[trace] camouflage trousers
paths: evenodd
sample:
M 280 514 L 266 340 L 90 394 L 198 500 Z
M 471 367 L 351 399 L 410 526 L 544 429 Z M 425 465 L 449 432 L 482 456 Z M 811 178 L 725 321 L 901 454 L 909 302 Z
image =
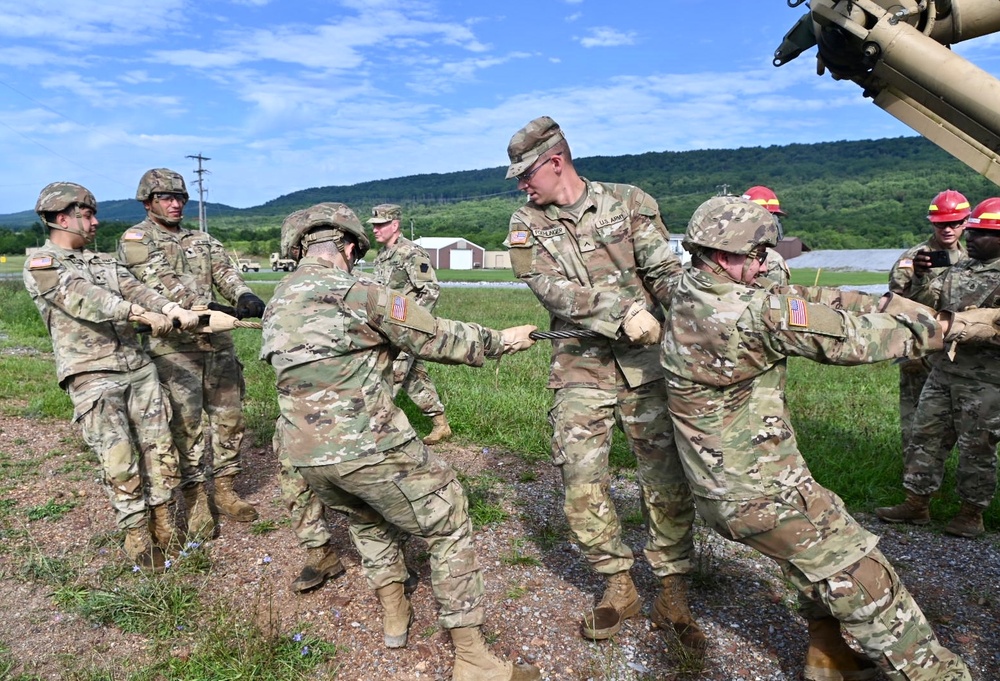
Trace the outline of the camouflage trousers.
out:
M 190 352 L 165 354 L 153 358 L 162 382 L 168 394 L 172 410 L 171 428 L 180 457 L 181 483 L 184 487 L 207 480 L 206 470 L 211 470 L 214 477 L 235 476 L 239 471 L 239 452 L 245 429 L 242 408 L 245 386 L 242 367 L 233 349 L 214 352 Z M 212 461 L 207 461 L 206 452 L 211 449 Z
M 159 382 L 154 365 L 150 364 L 132 372 L 91 372 L 77 375 L 68 380 L 67 391 L 74 406 L 74 420 L 81 425 L 85 442 L 98 454 L 103 472 L 103 484 L 116 514 L 118 528 L 136 527 L 145 521 L 146 508 L 169 502 L 178 483 L 178 456 L 171 437 L 170 426 L 171 409 Z
M 662 379 L 629 389 L 621 378 L 618 390 L 587 388 L 563 388 L 556 390 L 548 419 L 553 428 L 552 451 L 553 463 L 560 468 L 565 492 L 564 509 L 570 529 L 592 567 L 599 573 L 612 574 L 629 569 L 634 561 L 632 550 L 622 539 L 622 528 L 610 490 L 609 455 L 614 424 L 621 428 L 636 459 L 643 515 L 647 523 L 647 538 L 644 554 L 657 577 L 693 571 L 693 526 L 695 508 L 674 441 L 673 428 L 667 408 L 665 383 Z
M 302 548 L 318 548 L 329 543 L 331 536 L 325 515 L 325 506 L 309 487 L 297 469 L 292 465 L 280 440 L 280 429 L 276 428 L 272 443 L 280 465 L 279 478 L 282 499 L 290 514 L 293 530 Z
M 798 486 L 786 488 L 773 497 L 739 501 L 697 498 L 698 510 L 707 523 L 725 537 L 755 549 L 776 560 L 788 581 L 797 589 L 803 616 L 810 620 L 834 616 L 854 636 L 866 654 L 894 681 L 971 681 L 968 670 L 962 659 L 940 644 L 925 617 L 889 562 L 876 547 L 877 538 L 858 524 L 848 512 L 837 495 L 811 480 Z
M 989 505 L 995 493 L 997 481 L 997 445 L 1000 440 L 1000 385 L 957 376 L 934 368 L 923 389 L 914 422 L 914 439 L 905 455 L 903 482 L 905 488 L 916 494 L 928 495 L 940 490 L 944 474 L 945 463 L 950 453 L 952 444 L 957 442 L 959 456 L 956 474 L 956 491 L 962 500 L 983 508 Z
M 899 411 L 902 451 L 904 455 L 912 440 L 913 422 L 922 389 L 930 371 L 924 359 L 908 359 L 899 363 Z
M 298 468 L 301 475 L 326 506 L 348 515 L 350 536 L 361 557 L 363 569 L 370 587 L 376 589 L 391 583 L 405 581 L 408 575 L 402 552 L 402 545 L 408 534 L 423 538 L 429 547 L 432 588 L 440 609 L 439 620 L 443 628 L 478 626 L 484 622 L 484 581 L 474 548 L 473 534 L 465 493 L 449 465 L 436 457 L 418 440 L 412 440 L 397 448 L 384 452 L 384 459 L 358 469 L 357 462 Z
M 400 390 L 404 391 L 425 416 L 431 417 L 443 414 L 445 410 L 436 388 L 429 375 L 424 362 L 407 353 L 401 353 L 393 363 L 393 399 L 397 396 Z

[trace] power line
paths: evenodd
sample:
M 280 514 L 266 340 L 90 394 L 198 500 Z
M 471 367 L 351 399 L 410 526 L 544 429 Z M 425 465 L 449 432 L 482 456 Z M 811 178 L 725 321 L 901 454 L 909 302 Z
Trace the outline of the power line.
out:
M 197 159 L 198 163 L 198 168 L 194 171 L 197 176 L 196 182 L 198 186 L 199 198 L 199 230 L 207 233 L 207 222 L 205 209 L 204 192 L 204 174 L 210 174 L 210 172 L 202 166 L 203 162 L 211 159 L 203 156 L 200 152 L 196 155 L 187 155 L 186 158 Z

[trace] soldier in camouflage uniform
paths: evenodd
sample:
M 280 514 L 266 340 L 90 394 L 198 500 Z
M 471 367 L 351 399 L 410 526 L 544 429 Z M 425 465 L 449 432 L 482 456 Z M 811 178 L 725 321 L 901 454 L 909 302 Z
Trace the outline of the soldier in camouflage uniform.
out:
M 259 517 L 255 509 L 237 496 L 232 484 L 240 469 L 239 452 L 244 433 L 242 403 L 245 387 L 242 370 L 229 331 L 210 334 L 176 333 L 164 338 L 151 338 L 147 349 L 169 394 L 173 414 L 171 427 L 181 458 L 181 484 L 188 511 L 188 532 L 205 539 L 214 536 L 215 526 L 212 507 L 237 521 L 248 522 Z M 142 176 L 135 196 L 146 208 L 147 219 L 124 232 L 119 243 L 118 257 L 138 279 L 166 297 L 187 307 L 204 306 L 242 318 L 262 316 L 265 303 L 251 291 L 229 260 L 221 243 L 204 232 L 188 230 L 181 225 L 184 207 L 189 197 L 182 176 L 168 169 L 152 169 Z M 204 485 L 209 472 L 214 478 L 214 495 L 210 497 Z M 216 292 L 235 304 L 235 308 L 216 302 Z M 213 453 L 209 462 L 206 452 Z
M 178 478 L 178 458 L 169 431 L 170 408 L 160 386 L 155 368 L 141 348 L 130 320 L 149 324 L 158 335 L 170 332 L 174 321 L 188 329 L 198 325 L 198 317 L 141 284 L 112 257 L 85 249 L 97 233 L 97 203 L 90 191 L 75 183 L 57 182 L 44 187 L 34 209 L 49 230 L 49 239 L 25 263 L 23 278 L 28 291 L 40 313 L 52 339 L 59 385 L 68 392 L 74 406 L 74 420 L 81 424 L 86 443 L 98 454 L 104 474 L 104 485 L 117 516 L 117 525 L 126 532 L 125 553 L 143 569 L 163 570 L 165 549 L 178 540 L 170 500 Z
M 930 523 L 929 503 L 931 495 L 941 488 L 946 461 L 956 438 L 959 454 L 955 487 L 962 502 L 959 512 L 945 527 L 945 531 L 956 536 L 972 538 L 984 533 L 983 512 L 993 500 L 997 482 L 997 445 L 1000 440 L 1000 349 L 990 346 L 961 346 L 930 357 L 932 369 L 921 393 L 913 424 L 913 437 L 905 452 L 903 484 L 907 499 L 899 505 L 876 509 L 877 515 L 886 522 Z M 990 198 L 976 206 L 968 220 L 966 231 L 969 258 L 958 262 L 938 277 L 922 275 L 929 267 L 920 268 L 911 283 L 909 293 L 913 299 L 941 310 L 959 311 L 980 308 L 1000 308 L 1000 198 Z
M 700 515 L 722 535 L 774 558 L 798 593 L 811 638 L 804 665 L 806 680 L 869 679 L 876 675 L 875 661 L 891 680 L 970 680 L 968 669 L 960 658 L 940 645 L 922 613 L 876 545 L 878 540 L 850 516 L 838 496 L 815 482 L 798 448 L 785 397 L 786 357 L 799 356 L 828 364 L 854 365 L 934 352 L 951 340 L 989 340 L 997 336 L 997 310 L 935 317 L 933 310 L 891 294 L 883 298 L 810 287 L 763 288 L 755 281 L 777 233 L 772 217 L 760 205 L 730 197 L 714 197 L 700 206 L 690 220 L 684 242 L 694 259 L 680 279 L 666 314 L 661 358 L 666 374 L 670 409 L 681 455 Z M 841 625 L 854 636 L 868 657 L 855 653 L 841 637 Z
M 950 189 L 937 194 L 930 204 L 927 217 L 934 229 L 933 234 L 924 242 L 905 251 L 892 267 L 889 277 L 889 291 L 911 299 L 914 279 L 923 284 L 924 279 L 931 280 L 941 276 L 948 270 L 947 266 L 932 267 L 927 251 L 943 251 L 948 254 L 951 265 L 967 258 L 966 252 L 960 241 L 968 216 L 971 211 L 969 201 L 960 193 Z M 921 392 L 930 372 L 930 357 L 901 361 L 899 365 L 899 407 L 902 448 L 904 456 L 913 440 L 914 418 Z M 956 437 L 953 431 L 942 440 L 945 457 L 955 445 Z M 949 414 L 945 421 L 950 425 L 951 419 Z
M 367 222 L 372 225 L 376 241 L 383 245 L 374 262 L 373 277 L 385 286 L 404 293 L 429 312 L 433 312 L 440 294 L 440 288 L 426 251 L 400 234 L 401 208 L 392 204 L 382 204 L 372 208 L 372 216 Z M 403 352 L 394 363 L 394 395 L 402 388 L 424 415 L 432 421 L 432 431 L 422 440 L 426 444 L 436 444 L 450 438 L 452 432 L 444 411 L 444 406 L 423 362 Z
M 466 498 L 453 470 L 422 443 L 392 398 L 392 360 L 399 349 L 429 360 L 481 366 L 485 359 L 529 348 L 531 325 L 501 331 L 434 317 L 403 294 L 352 274 L 353 264 L 365 254 L 370 243 L 361 224 L 347 205 L 322 203 L 289 216 L 282 225 L 282 257 L 302 258 L 297 269 L 278 285 L 265 315 L 261 358 L 271 363 L 276 373 L 280 417 L 276 428 L 281 448 L 316 495 L 329 507 L 349 515 L 351 539 L 361 555 L 366 578 L 382 603 L 385 644 L 389 647 L 405 647 L 413 612 L 402 585 L 407 576 L 400 543 L 406 532 L 426 539 L 430 555 L 432 588 L 440 607 L 440 624 L 450 631 L 456 650 L 455 681 L 539 679 L 536 667 L 513 664 L 490 655 L 479 630 L 484 618 L 482 573 L 475 554 Z
M 511 163 L 507 173 L 528 196 L 528 203 L 512 215 L 507 241 L 513 272 L 530 287 L 550 315 L 552 331 L 588 329 L 599 337 L 554 340 L 548 387 L 554 390 L 554 404 L 548 416 L 553 429 L 552 456 L 562 475 L 565 493 L 564 508 L 569 525 L 592 568 L 608 578 L 600 603 L 583 617 L 582 634 L 589 639 L 605 639 L 615 634 L 625 619 L 638 613 L 642 605 L 629 572 L 634 560 L 631 548 L 623 541 L 621 526 L 610 491 L 609 452 L 614 424 L 620 426 L 637 461 L 637 471 L 648 528 L 645 555 L 663 587 L 653 607 L 653 621 L 662 628 L 677 631 L 684 646 L 700 653 L 707 641 L 688 608 L 686 574 L 692 571 L 694 505 L 675 447 L 657 349 L 663 304 L 667 304 L 681 266 L 673 252 L 655 200 L 634 186 L 591 182 L 577 174 L 564 134 L 551 118 L 544 116 L 532 121 L 514 135 L 507 150 Z

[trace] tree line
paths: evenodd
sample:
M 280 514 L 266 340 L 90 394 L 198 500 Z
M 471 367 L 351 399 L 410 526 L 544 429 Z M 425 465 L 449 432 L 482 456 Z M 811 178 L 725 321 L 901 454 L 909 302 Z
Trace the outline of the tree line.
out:
M 929 202 L 936 193 L 949 187 L 963 192 L 973 204 L 1000 193 L 999 188 L 921 137 L 904 137 L 888 139 L 678 152 L 651 152 L 635 155 L 578 158 L 576 165 L 583 176 L 597 180 L 635 184 L 657 199 L 669 231 L 681 234 L 692 211 L 705 199 L 723 191 L 738 194 L 751 185 L 764 184 L 776 191 L 788 215 L 783 221 L 786 235 L 800 237 L 811 249 L 905 248 L 925 239 L 929 229 L 925 218 Z M 403 234 L 416 236 L 463 237 L 489 250 L 500 249 L 511 214 L 523 200 L 513 181 L 504 180 L 504 167 L 489 169 L 409 176 L 343 186 L 315 187 L 285 195 L 253 208 L 239 209 L 213 203 L 208 207 L 209 231 L 229 246 L 247 255 L 264 256 L 277 249 L 281 219 L 291 212 L 322 201 L 341 201 L 353 208 L 363 222 L 374 204 L 389 202 L 403 205 Z M 101 202 L 102 225 L 98 233 L 98 245 L 114 243 L 124 228 L 142 218 L 138 201 Z M 37 222 L 26 230 L 16 225 L 0 230 L 0 252 L 11 253 L 35 244 L 41 233 Z M 195 228 L 193 202 L 187 211 Z M 0 216 L 0 224 L 10 224 L 10 216 Z

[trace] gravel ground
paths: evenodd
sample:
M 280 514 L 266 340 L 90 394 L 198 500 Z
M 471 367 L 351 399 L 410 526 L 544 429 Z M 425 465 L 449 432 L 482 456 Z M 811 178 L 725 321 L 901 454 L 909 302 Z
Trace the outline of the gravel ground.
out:
M 712 641 L 702 669 L 679 657 L 677 642 L 651 627 L 647 615 L 658 585 L 641 557 L 632 572 L 646 604 L 643 613 L 629 621 L 614 640 L 595 645 L 579 638 L 579 613 L 592 604 L 602 588 L 600 580 L 588 572 L 578 550 L 566 541 L 559 479 L 549 464 L 528 464 L 512 453 L 446 444 L 436 450 L 469 478 L 488 472 L 498 478 L 489 499 L 504 508 L 510 517 L 476 531 L 477 547 L 487 582 L 488 621 L 485 628 L 496 652 L 539 664 L 549 680 L 703 679 L 716 681 L 799 680 L 806 639 L 804 622 L 794 613 L 795 600 L 773 563 L 702 528 L 698 533 L 699 566 L 692 591 L 692 606 Z M 71 670 L 94 664 L 120 670 L 125 661 L 139 666 L 153 661 L 152 641 L 107 627 L 92 625 L 54 606 L 49 587 L 19 577 L 25 555 L 35 551 L 71 559 L 83 580 L 110 562 L 125 560 L 117 549 L 88 549 L 88 541 L 114 529 L 107 503 L 90 474 L 75 479 L 71 473 L 89 460 L 75 429 L 66 423 L 44 423 L 0 416 L 0 457 L 5 473 L 28 471 L 5 497 L 15 505 L 7 526 L 26 529 L 31 540 L 6 538 L 0 554 L 0 641 L 22 665 L 15 670 L 44 679 L 65 679 Z M 354 681 L 374 679 L 449 679 L 452 651 L 447 635 L 437 627 L 424 543 L 414 539 L 407 544 L 408 562 L 420 570 L 422 582 L 413 596 L 416 615 L 407 649 L 389 651 L 382 646 L 379 607 L 365 583 L 342 521 L 332 517 L 335 540 L 346 558 L 347 574 L 310 594 L 295 596 L 286 589 L 304 558 L 286 527 L 265 536 L 252 536 L 248 526 L 223 520 L 221 535 L 208 549 L 214 566 L 201 591 L 202 602 L 233 602 L 254 617 L 253 604 L 267 603 L 287 634 L 305 629 L 343 646 L 334 668 L 321 670 L 315 677 Z M 922 529 L 889 527 L 862 515 L 861 522 L 882 536 L 881 549 L 890 557 L 945 642 L 969 661 L 976 681 L 1000 680 L 1000 634 L 997 586 L 1000 582 L 1000 552 L 995 531 L 974 542 L 947 537 L 934 525 Z M 248 448 L 244 454 L 248 473 L 236 485 L 266 519 L 280 524 L 285 517 L 275 479 L 276 465 L 270 448 Z M 51 499 L 75 501 L 75 508 L 57 521 L 28 522 L 21 511 Z M 636 484 L 626 475 L 616 478 L 613 491 L 625 519 L 639 518 Z M 639 550 L 644 537 L 640 526 L 628 523 L 628 542 Z M 182 641 L 170 654 L 186 654 Z

